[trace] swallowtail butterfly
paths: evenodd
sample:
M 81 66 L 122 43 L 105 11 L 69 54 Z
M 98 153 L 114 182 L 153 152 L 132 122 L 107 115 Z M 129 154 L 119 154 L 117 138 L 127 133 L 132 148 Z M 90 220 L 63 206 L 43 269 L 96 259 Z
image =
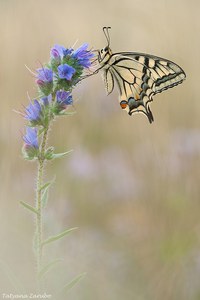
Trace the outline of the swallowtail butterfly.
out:
M 183 82 L 186 77 L 186 75 L 182 68 L 175 63 L 169 60 L 152 55 L 134 52 L 126 52 L 112 53 L 110 46 L 110 39 L 108 31 L 111 27 L 104 27 L 103 29 L 107 42 L 107 46 L 99 51 L 98 52 L 98 59 L 99 67 L 95 73 L 102 69 L 103 71 L 103 76 L 108 95 L 112 92 L 114 87 L 114 83 L 116 83 L 119 89 L 120 95 L 119 100 L 121 108 L 127 111 L 129 115 L 140 112 L 146 115 L 150 123 L 152 123 L 154 119 L 149 104 L 153 100 L 153 96 L 169 88 L 171 88 Z

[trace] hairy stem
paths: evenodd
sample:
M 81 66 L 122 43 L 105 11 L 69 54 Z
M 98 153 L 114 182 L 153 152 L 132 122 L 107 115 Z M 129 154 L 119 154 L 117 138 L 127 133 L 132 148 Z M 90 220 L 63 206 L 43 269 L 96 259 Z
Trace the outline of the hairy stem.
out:
M 40 271 L 42 264 L 42 248 L 43 228 L 43 224 L 42 226 L 43 219 L 42 215 L 43 211 L 42 210 L 42 202 L 41 204 L 42 198 L 42 190 L 41 190 L 43 183 L 43 177 L 45 161 L 45 157 L 44 157 L 46 149 L 47 143 L 47 139 L 49 126 L 47 127 L 46 127 L 43 133 L 43 135 L 41 143 L 41 149 L 40 156 L 38 159 L 38 170 L 37 177 L 36 198 L 36 208 L 38 212 L 36 219 L 36 254 L 37 272 L 38 275 Z

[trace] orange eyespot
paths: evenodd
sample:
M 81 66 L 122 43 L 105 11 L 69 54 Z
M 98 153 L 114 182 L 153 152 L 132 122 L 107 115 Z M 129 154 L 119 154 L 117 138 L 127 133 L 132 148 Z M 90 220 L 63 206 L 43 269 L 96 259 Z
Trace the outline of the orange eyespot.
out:
M 128 103 L 126 100 L 122 100 L 120 103 L 121 108 L 124 109 L 127 107 Z

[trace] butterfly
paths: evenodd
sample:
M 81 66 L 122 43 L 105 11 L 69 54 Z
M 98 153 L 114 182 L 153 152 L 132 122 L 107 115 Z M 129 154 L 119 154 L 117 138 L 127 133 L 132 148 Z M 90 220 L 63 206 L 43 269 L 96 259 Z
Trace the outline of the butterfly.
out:
M 96 71 L 96 73 L 101 69 L 103 72 L 103 77 L 108 95 L 113 92 L 115 82 L 118 87 L 120 95 L 119 98 L 120 105 L 122 109 L 127 111 L 130 116 L 138 112 L 140 112 L 147 116 L 150 123 L 154 121 L 153 115 L 150 109 L 150 102 L 152 102 L 155 95 L 169 88 L 171 88 L 183 82 L 186 77 L 186 75 L 182 68 L 172 61 L 152 55 L 134 52 L 125 52 L 113 53 L 110 47 L 110 38 L 108 30 L 112 27 L 102 27 L 107 41 L 107 45 L 104 49 L 98 50 L 98 59 L 99 67 Z

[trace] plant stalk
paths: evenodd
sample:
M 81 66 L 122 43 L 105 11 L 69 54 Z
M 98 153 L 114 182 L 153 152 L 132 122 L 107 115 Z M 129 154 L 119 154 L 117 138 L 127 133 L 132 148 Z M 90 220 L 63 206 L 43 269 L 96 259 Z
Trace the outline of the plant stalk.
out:
M 36 219 L 36 256 L 37 274 L 37 278 L 39 273 L 41 271 L 42 263 L 42 249 L 43 229 L 43 219 L 42 212 L 43 214 L 42 207 L 42 190 L 41 190 L 43 183 L 43 178 L 45 162 L 45 152 L 46 150 L 48 133 L 49 125 L 45 128 L 42 139 L 41 143 L 41 147 L 40 156 L 38 159 L 38 169 L 37 176 L 36 197 L 36 208 L 38 212 Z M 38 283 L 38 287 L 40 287 L 39 281 Z

